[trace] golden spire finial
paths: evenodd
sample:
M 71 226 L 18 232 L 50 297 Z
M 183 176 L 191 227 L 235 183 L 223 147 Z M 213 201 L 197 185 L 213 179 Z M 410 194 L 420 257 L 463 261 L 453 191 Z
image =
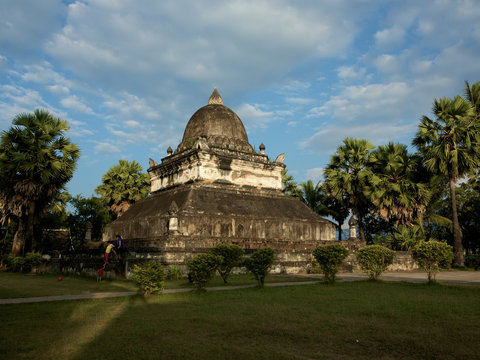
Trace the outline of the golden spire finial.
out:
M 209 104 L 223 105 L 223 100 L 218 91 L 216 87 L 209 99 L 208 104 L 211 105 Z

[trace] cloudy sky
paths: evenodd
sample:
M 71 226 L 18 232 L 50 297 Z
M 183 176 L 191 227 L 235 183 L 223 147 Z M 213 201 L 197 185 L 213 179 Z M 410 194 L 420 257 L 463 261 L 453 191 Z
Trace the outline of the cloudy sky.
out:
M 377 146 L 392 141 L 409 144 L 421 115 L 429 115 L 433 99 L 461 94 L 465 79 L 472 83 L 480 80 L 480 0 L 439 0 L 409 1 L 329 0 L 295 1 L 273 0 L 203 1 L 119 0 L 69 1 L 53 0 L 0 0 L 0 130 L 7 130 L 16 114 L 43 108 L 68 121 L 71 127 L 68 135 L 82 150 L 77 171 L 68 186 L 70 193 L 92 196 L 104 173 L 120 159 L 136 160 L 147 170 L 149 156 L 159 162 L 169 146 L 175 149 L 192 114 L 206 104 L 213 89 L 217 86 L 225 105 L 236 111 L 244 123 L 251 143 L 256 149 L 263 141 L 270 159 L 285 151 L 287 168 L 298 182 L 310 179 L 318 180 L 331 155 L 346 136 L 367 138 Z

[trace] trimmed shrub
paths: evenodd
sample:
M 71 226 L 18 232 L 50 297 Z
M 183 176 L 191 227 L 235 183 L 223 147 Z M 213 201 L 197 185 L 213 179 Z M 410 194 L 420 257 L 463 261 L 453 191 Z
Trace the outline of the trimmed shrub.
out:
M 470 254 L 472 255 L 467 255 L 465 258 L 465 265 L 468 267 L 473 268 L 477 271 L 480 267 L 480 254 Z
M 445 243 L 437 241 L 430 241 L 426 242 L 421 242 L 412 249 L 412 255 L 415 260 L 427 273 L 429 283 L 435 282 L 435 277 L 441 268 L 448 268 L 453 260 L 454 256 L 451 246 Z
M 215 255 L 220 256 L 223 258 L 217 269 L 225 284 L 227 283 L 227 279 L 231 272 L 234 267 L 240 266 L 244 254 L 244 250 L 240 247 L 233 244 L 229 244 L 221 243 L 213 247 L 210 252 Z
M 166 275 L 167 280 L 178 280 L 182 278 L 183 277 L 183 273 L 181 269 L 179 267 L 175 266 L 171 266 L 167 268 L 167 277 Z
M 369 275 L 370 279 L 377 280 L 381 273 L 385 271 L 388 266 L 392 264 L 394 259 L 396 255 L 395 251 L 392 250 L 380 245 L 368 245 L 361 249 L 356 252 L 356 257 L 362 269 L 366 271 Z
M 5 266 L 7 270 L 13 271 L 12 268 L 15 256 L 14 254 L 8 253 L 9 254 L 4 254 L 2 257 L 2 262 L 4 266 Z
M 164 268 L 161 263 L 153 261 L 138 265 L 134 265 L 134 269 L 131 278 L 138 286 L 141 291 L 142 291 L 144 296 L 146 297 L 153 293 L 163 290 L 163 288 L 165 277 L 165 273 Z
M 317 261 L 316 260 L 312 260 L 308 265 L 307 263 L 307 268 L 306 270 L 307 274 L 321 274 L 322 272 L 322 271 Z
M 7 267 L 7 270 L 14 272 L 18 272 L 22 270 L 23 263 L 25 258 L 20 256 L 14 256 L 16 255 L 10 253 L 3 256 L 3 262 L 6 267 Z
M 210 254 L 204 254 L 198 255 L 188 261 L 187 265 L 189 272 L 189 278 L 198 291 L 204 291 L 207 284 L 213 277 L 217 268 L 222 261 L 222 256 L 215 255 L 208 253 Z
M 335 281 L 335 276 L 338 271 L 339 267 L 343 261 L 348 255 L 348 250 L 344 246 L 337 244 L 333 244 L 335 245 L 320 246 L 313 250 L 313 254 L 321 269 L 324 275 L 324 280 L 326 283 L 333 284 Z
M 22 271 L 25 272 L 31 272 L 33 267 L 40 265 L 43 261 L 42 254 L 38 252 L 30 252 L 25 255 L 24 261 L 23 259 Z
M 257 281 L 259 287 L 263 287 L 264 285 L 265 278 L 275 261 L 274 250 L 270 248 L 263 248 L 254 252 L 249 258 L 245 259 L 244 264 L 248 271 L 252 273 Z

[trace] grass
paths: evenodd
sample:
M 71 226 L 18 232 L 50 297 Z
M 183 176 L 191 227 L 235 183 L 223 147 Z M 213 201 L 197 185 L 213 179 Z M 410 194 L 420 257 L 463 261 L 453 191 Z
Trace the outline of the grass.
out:
M 136 286 L 131 281 L 113 280 L 108 280 L 97 283 L 95 278 L 62 275 L 63 281 L 57 281 L 58 275 L 35 275 L 0 271 L 0 298 L 8 298 L 31 297 L 89 293 L 104 292 L 136 291 Z
M 112 292 L 137 291 L 137 287 L 133 282 L 124 280 L 104 280 L 97 284 L 96 278 L 66 275 L 62 275 L 63 281 L 57 281 L 57 275 L 38 275 L 6 272 L 0 270 L 0 298 L 13 298 L 77 294 L 81 294 L 103 292 Z M 252 275 L 230 275 L 228 285 L 240 285 L 257 284 Z M 178 280 L 165 281 L 165 289 L 186 288 L 193 288 L 191 284 L 185 279 Z M 286 282 L 305 281 L 309 279 L 273 275 L 275 276 L 268 276 L 266 281 L 271 283 L 276 282 Z M 208 287 L 224 286 L 223 280 L 218 275 L 208 283 Z
M 145 299 L 139 296 L 124 298 L 10 305 L 0 306 L 0 358 L 11 359 L 236 359 L 458 359 L 480 359 L 480 343 L 478 337 L 480 330 L 480 288 L 443 285 L 431 286 L 417 284 L 358 281 L 350 283 L 338 283 L 333 286 L 321 284 L 302 286 L 213 292 L 164 294 Z

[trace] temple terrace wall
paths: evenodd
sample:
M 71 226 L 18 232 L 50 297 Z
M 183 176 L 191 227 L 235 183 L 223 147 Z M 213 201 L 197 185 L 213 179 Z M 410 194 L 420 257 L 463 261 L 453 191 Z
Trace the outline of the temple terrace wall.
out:
M 174 265 L 182 269 L 186 276 L 187 271 L 184 260 L 207 251 L 207 249 L 196 249 L 189 253 L 176 254 L 159 252 L 155 247 L 149 251 L 137 252 L 129 250 L 120 254 L 118 261 L 113 256 L 105 272 L 105 278 L 129 278 L 135 264 L 139 264 L 148 261 L 158 261 L 167 266 Z M 98 269 L 103 266 L 104 248 L 97 249 L 87 249 L 77 252 L 71 251 L 54 254 L 48 262 L 35 270 L 39 272 L 54 273 L 61 272 L 71 274 L 87 276 L 96 276 Z M 277 251 L 276 256 L 277 260 L 271 271 L 272 274 L 304 274 L 312 271 L 314 267 L 314 259 L 311 253 L 303 252 Z M 386 270 L 391 271 L 410 271 L 420 269 L 413 259 L 411 253 L 398 251 L 394 263 Z M 342 241 L 342 245 L 346 246 L 350 253 L 340 268 L 340 272 L 351 272 L 358 273 L 362 271 L 356 260 L 355 252 L 358 248 L 358 242 Z M 240 273 L 245 272 L 245 268 L 238 268 L 233 272 Z

